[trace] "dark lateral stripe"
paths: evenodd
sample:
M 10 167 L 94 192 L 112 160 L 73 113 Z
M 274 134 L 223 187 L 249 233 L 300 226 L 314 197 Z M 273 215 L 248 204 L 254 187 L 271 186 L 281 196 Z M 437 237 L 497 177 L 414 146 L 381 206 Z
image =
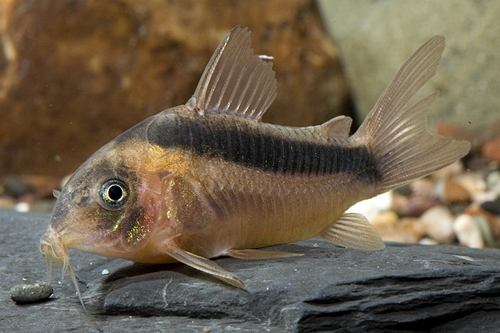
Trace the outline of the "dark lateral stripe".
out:
M 256 168 L 267 171 L 280 172 L 291 174 L 315 174 L 320 175 L 340 173 L 348 173 L 366 181 L 375 182 L 381 178 L 374 161 L 365 147 L 349 147 L 321 144 L 287 138 L 257 130 L 247 125 L 243 122 L 238 123 L 240 127 L 234 122 L 211 122 L 203 120 L 196 121 L 186 117 L 177 117 L 157 122 L 148 129 L 147 137 L 150 142 L 167 148 L 178 147 L 205 157 L 217 157 L 249 167 Z

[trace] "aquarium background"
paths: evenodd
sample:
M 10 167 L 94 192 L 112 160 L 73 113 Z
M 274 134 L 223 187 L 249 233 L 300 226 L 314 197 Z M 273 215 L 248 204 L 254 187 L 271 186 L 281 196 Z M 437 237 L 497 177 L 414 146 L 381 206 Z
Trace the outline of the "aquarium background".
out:
M 53 204 L 52 189 L 60 189 L 66 178 L 97 149 L 136 123 L 163 110 L 186 102 L 193 93 L 199 78 L 214 49 L 232 27 L 239 25 L 252 30 L 252 45 L 257 54 L 272 56 L 278 84 L 278 96 L 263 121 L 284 125 L 303 126 L 320 124 L 338 115 L 354 117 L 355 130 L 402 64 L 417 48 L 434 35 L 444 35 L 447 45 L 437 74 L 421 91 L 419 98 L 438 90 L 440 94 L 429 115 L 429 130 L 448 136 L 470 140 L 473 145 L 471 154 L 462 161 L 433 176 L 389 194 L 372 205 L 360 209 L 372 220 L 386 240 L 417 242 L 425 239 L 440 243 L 458 243 L 480 247 L 495 245 L 500 237 L 500 93 L 500 21 L 496 18 L 500 10 L 500 1 L 367 0 L 260 0 L 236 1 L 226 0 L 144 1 L 124 0 L 106 1 L 96 0 L 54 1 L 4 0 L 0 5 L 0 207 L 23 211 L 32 210 L 50 212 Z M 476 232 L 476 241 L 466 240 L 457 232 L 464 223 Z

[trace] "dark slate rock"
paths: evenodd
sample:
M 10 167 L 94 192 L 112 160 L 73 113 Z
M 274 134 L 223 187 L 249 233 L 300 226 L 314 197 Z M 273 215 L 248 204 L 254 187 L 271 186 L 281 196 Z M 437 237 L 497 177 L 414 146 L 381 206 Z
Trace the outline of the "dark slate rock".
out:
M 500 216 L 500 197 L 499 197 L 494 201 L 487 201 L 481 204 L 481 208 L 495 215 L 496 215 Z
M 7 196 L 12 196 L 17 198 L 30 193 L 33 193 L 33 190 L 29 184 L 25 182 L 18 175 L 14 175 L 4 177 L 3 182 L 4 191 Z
M 385 251 L 370 252 L 339 248 L 324 241 L 315 239 L 294 244 L 273 247 L 277 250 L 305 253 L 303 257 L 250 261 L 227 258 L 216 259 L 220 265 L 237 274 L 248 287 L 247 291 L 237 289 L 184 265 L 156 265 L 134 264 L 127 261 L 107 258 L 70 250 L 71 262 L 79 280 L 88 313 L 83 312 L 69 278 L 59 285 L 60 270 L 54 270 L 54 294 L 47 302 L 28 305 L 17 305 L 10 300 L 8 291 L 12 286 L 22 283 L 35 283 L 46 279 L 46 266 L 44 258 L 37 252 L 39 239 L 48 224 L 48 216 L 39 214 L 22 214 L 0 209 L 0 257 L 1 299 L 0 326 L 25 331 L 39 332 L 72 330 L 117 332 L 125 330 L 140 332 L 174 329 L 179 332 L 252 332 L 256 331 L 283 332 L 336 331 L 342 332 L 441 331 L 452 332 L 495 331 L 500 325 L 500 250 L 481 250 L 462 247 L 389 244 Z M 102 274 L 103 270 L 108 270 L 110 275 Z

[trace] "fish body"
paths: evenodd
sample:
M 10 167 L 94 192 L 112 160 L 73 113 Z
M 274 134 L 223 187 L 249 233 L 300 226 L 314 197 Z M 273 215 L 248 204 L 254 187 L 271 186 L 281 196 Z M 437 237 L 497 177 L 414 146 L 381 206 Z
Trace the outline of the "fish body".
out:
M 208 259 L 224 255 L 246 259 L 256 259 L 292 256 L 297 254 L 257 250 L 264 247 L 320 237 L 342 246 L 377 251 L 386 246 L 363 215 L 344 212 L 353 204 L 424 176 L 466 155 L 470 148 L 470 143 L 432 135 L 426 131 L 426 115 L 436 93 L 405 109 L 408 101 L 435 72 L 444 46 L 444 38 L 437 36 L 426 43 L 407 61 L 358 130 L 350 136 L 351 118 L 339 116 L 321 125 L 297 128 L 262 123 L 261 117 L 276 96 L 276 83 L 270 63 L 252 54 L 248 29 L 234 28 L 220 44 L 204 72 L 193 97 L 184 105 L 165 110 L 143 121 L 119 136 L 100 149 L 81 166 L 57 195 L 58 199 L 47 231 L 40 241 L 50 267 L 51 259 L 68 269 L 78 290 L 66 248 L 74 248 L 97 254 L 148 263 L 181 262 L 213 275 L 237 287 L 244 288 L 243 281 Z

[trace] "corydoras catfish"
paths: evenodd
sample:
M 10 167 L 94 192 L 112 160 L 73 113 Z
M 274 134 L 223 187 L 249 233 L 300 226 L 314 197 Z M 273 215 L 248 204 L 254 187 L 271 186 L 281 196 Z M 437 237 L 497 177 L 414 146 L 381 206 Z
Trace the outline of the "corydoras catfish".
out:
M 430 134 L 426 128 L 426 115 L 437 94 L 433 94 L 408 107 L 407 103 L 435 73 L 444 47 L 444 37 L 436 36 L 419 48 L 404 64 L 357 131 L 350 136 L 351 119 L 342 115 L 321 125 L 295 128 L 262 123 L 261 118 L 277 95 L 277 85 L 271 63 L 252 53 L 249 30 L 236 27 L 221 42 L 209 62 L 193 95 L 186 104 L 165 110 L 139 123 L 101 148 L 79 167 L 60 192 L 55 192 L 57 199 L 48 229 L 41 240 L 41 251 L 46 255 L 50 275 L 52 259 L 70 274 L 83 304 L 74 273 L 70 265 L 67 247 L 102 255 L 146 263 L 163 263 L 180 262 L 212 275 L 236 287 L 244 288 L 244 283 L 236 276 L 209 259 L 224 256 L 246 259 L 258 259 L 292 256 L 297 254 L 259 250 L 264 247 L 319 237 L 344 247 L 367 250 L 380 250 L 386 246 L 364 215 L 344 212 L 352 205 L 425 176 L 468 154 L 470 143 Z

